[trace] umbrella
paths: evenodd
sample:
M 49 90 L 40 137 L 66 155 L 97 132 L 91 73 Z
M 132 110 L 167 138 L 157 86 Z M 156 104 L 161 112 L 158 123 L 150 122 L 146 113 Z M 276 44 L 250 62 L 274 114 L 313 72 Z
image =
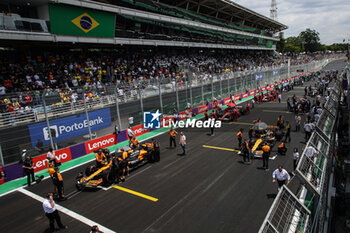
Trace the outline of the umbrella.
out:
M 228 107 L 235 107 L 237 105 L 234 103 L 230 103 L 229 102 Z
M 253 126 L 254 131 L 255 130 L 260 130 L 258 131 L 262 130 L 266 130 L 268 127 L 268 125 L 266 123 L 262 122 L 259 122 L 257 123 Z

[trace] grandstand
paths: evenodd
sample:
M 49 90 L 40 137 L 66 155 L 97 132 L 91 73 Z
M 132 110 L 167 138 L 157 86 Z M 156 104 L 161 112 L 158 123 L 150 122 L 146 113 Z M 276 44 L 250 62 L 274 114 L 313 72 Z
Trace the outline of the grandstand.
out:
M 170 46 L 202 47 L 244 49 L 273 49 L 276 38 L 272 37 L 273 34 L 287 28 L 286 26 L 229 1 L 158 1 L 142 0 L 134 1 L 130 0 L 112 1 L 54 1 L 33 0 L 28 2 L 20 1 L 12 1 L 8 4 L 2 3 L 2 12 L 0 16 L 1 31 L 0 36 L 1 40 L 16 40 L 50 42 L 56 43 L 60 42 L 65 43 L 73 42 L 78 43 L 110 44 L 119 45 L 123 44 L 142 45 Z M 85 31 L 73 24 L 69 26 L 76 27 L 69 30 L 61 25 L 62 21 L 55 15 L 68 10 L 74 14 L 77 10 L 84 11 L 84 9 L 95 13 L 97 17 L 102 17 L 95 30 Z M 9 8 L 12 12 L 7 12 Z
M 16 134 L 12 136 L 7 135 L 2 148 L 6 163 L 17 161 L 23 148 L 35 152 L 33 144 L 29 147 L 28 125 L 44 121 L 46 118 L 55 119 L 72 114 L 84 112 L 84 99 L 92 110 L 113 106 L 116 98 L 124 104 L 140 99 L 140 88 L 144 97 L 158 94 L 152 89 L 157 89 L 157 80 L 161 79 L 159 88 L 168 93 L 174 90 L 174 80 L 180 80 L 184 85 L 189 79 L 188 74 L 194 77 L 191 86 L 204 84 L 200 79 L 205 78 L 205 88 L 210 88 L 209 76 L 217 80 L 215 74 L 226 72 L 225 78 L 234 76 L 228 76 L 228 72 L 243 74 L 286 66 L 285 59 L 276 59 L 271 56 L 278 38 L 271 36 L 288 27 L 230 1 L 157 1 L 145 0 L 97 1 L 81 0 L 64 1 L 35 0 L 27 1 L 16 0 L 0 2 L 0 40 L 2 45 L 0 67 L 0 112 L 0 128 L 5 131 L 10 127 Z M 121 121 L 120 128 L 126 128 L 129 116 L 134 118 L 137 125 L 141 115 L 128 112 Z M 214 94 L 204 94 L 204 98 L 193 96 L 195 105 L 223 93 L 221 89 Z M 174 100 L 168 99 L 169 106 L 165 107 L 166 113 L 172 112 L 176 105 L 170 105 Z M 186 98 L 177 107 L 182 108 L 190 101 Z M 187 86 L 179 85 L 178 90 L 187 92 Z M 58 146 L 62 148 L 85 138 Z M 14 138 L 20 131 L 23 139 Z M 238 90 L 239 83 L 235 82 L 236 86 L 230 90 Z M 117 98 L 114 93 L 115 88 L 118 94 Z

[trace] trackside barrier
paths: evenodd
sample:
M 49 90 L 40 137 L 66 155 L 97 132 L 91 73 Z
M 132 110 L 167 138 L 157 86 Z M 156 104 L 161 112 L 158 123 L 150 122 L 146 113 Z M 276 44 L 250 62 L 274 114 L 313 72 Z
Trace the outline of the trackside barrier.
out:
M 128 136 L 126 130 L 123 130 L 116 135 L 112 134 L 99 138 L 56 151 L 56 156 L 62 163 L 61 171 L 64 171 L 64 163 L 90 155 L 89 159 L 93 159 L 91 152 L 99 148 L 109 147 L 110 151 L 118 147 L 112 145 L 122 146 L 127 145 Z M 239 104 L 252 99 L 254 96 L 271 89 L 275 86 L 279 86 L 293 81 L 297 78 L 304 76 L 319 70 L 324 66 L 328 64 L 328 60 L 324 64 L 309 72 L 281 81 L 272 83 L 269 85 L 263 86 L 258 89 L 252 90 L 233 96 L 234 101 Z M 23 186 L 23 181 L 18 181 L 23 179 L 24 173 L 20 163 L 15 163 L 3 167 L 3 169 L 6 174 L 5 183 L 16 180 L 14 184 L 8 186 L 14 188 Z M 33 158 L 35 165 L 35 172 L 41 172 L 37 175 L 47 175 L 46 168 L 47 168 L 46 159 L 46 154 L 44 154 Z M 142 125 L 137 125 L 131 129 L 136 132 L 136 136 L 145 136 L 145 139 L 153 137 L 158 130 L 152 130 L 144 129 Z M 209 104 L 209 106 L 205 105 L 200 106 L 193 109 L 189 112 L 189 115 L 195 114 L 198 117 L 204 117 L 203 113 L 207 110 L 212 110 L 213 108 L 214 102 Z M 226 98 L 221 100 L 224 107 L 231 102 L 230 98 Z M 186 112 L 180 112 L 181 120 L 185 120 Z M 173 120 L 173 117 L 165 117 L 166 124 Z M 163 129 L 163 125 L 161 125 L 163 131 L 168 129 Z M 161 122 L 163 124 L 163 119 L 162 117 Z
M 260 228 L 259 233 L 303 232 L 304 233 L 323 232 L 326 225 L 326 219 L 329 176 L 332 164 L 332 157 L 335 152 L 337 141 L 337 137 L 335 132 L 337 117 L 331 113 L 336 113 L 337 109 L 337 104 L 340 98 L 333 95 L 326 103 L 322 113 L 316 125 L 316 129 L 311 136 L 302 154 L 295 172 L 296 176 L 303 185 L 299 197 L 295 196 L 285 185 L 279 192 L 268 212 Z M 310 151 L 311 146 L 315 152 L 311 155 L 305 152 Z M 330 61 L 339 60 L 340 59 L 334 59 Z M 288 193 L 287 197 L 284 195 Z

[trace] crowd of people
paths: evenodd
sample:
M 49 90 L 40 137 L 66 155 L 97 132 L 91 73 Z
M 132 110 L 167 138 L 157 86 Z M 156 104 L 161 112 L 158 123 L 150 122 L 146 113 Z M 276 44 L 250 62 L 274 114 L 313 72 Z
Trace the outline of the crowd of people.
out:
M 148 87 L 145 81 L 155 80 L 159 78 L 165 78 L 173 82 L 177 80 L 181 81 L 184 77 L 184 68 L 188 67 L 195 72 L 200 74 L 198 78 L 203 78 L 209 75 L 224 72 L 235 72 L 251 70 L 257 70 L 285 63 L 286 57 L 275 58 L 263 53 L 254 53 L 254 54 L 224 51 L 204 51 L 200 50 L 186 51 L 185 55 L 182 51 L 173 51 L 169 53 L 163 50 L 148 50 L 130 51 L 123 49 L 119 51 L 103 52 L 89 52 L 85 51 L 60 53 L 54 52 L 49 52 L 33 56 L 20 56 L 13 60 L 14 54 L 3 53 L 0 59 L 0 113 L 8 112 L 21 115 L 32 111 L 32 107 L 42 105 L 42 93 L 45 88 L 51 94 L 61 96 L 57 104 L 64 103 L 73 103 L 84 98 L 88 100 L 96 100 L 106 93 L 105 87 L 119 83 L 118 96 L 126 95 L 135 89 Z M 302 59 L 296 56 L 295 61 L 306 62 L 319 57 L 315 56 L 304 55 Z M 86 94 L 82 95 L 83 89 Z

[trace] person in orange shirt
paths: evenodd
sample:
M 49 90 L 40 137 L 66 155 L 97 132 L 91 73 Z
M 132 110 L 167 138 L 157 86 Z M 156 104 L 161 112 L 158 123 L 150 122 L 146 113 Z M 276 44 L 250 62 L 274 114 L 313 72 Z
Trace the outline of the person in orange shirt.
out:
M 285 141 L 282 140 L 281 144 L 278 146 L 278 153 L 281 155 L 285 155 L 287 150 L 286 146 L 285 145 Z
M 250 150 L 249 143 L 249 139 L 245 139 L 244 143 L 242 144 L 242 148 L 241 150 L 243 154 L 243 160 L 244 164 L 250 164 L 250 154 L 249 156 Z
M 53 176 L 55 172 L 55 169 L 53 168 L 53 164 L 49 164 L 49 166 L 48 171 L 53 183 L 54 187 L 54 193 L 57 194 L 58 192 L 56 184 L 54 180 L 54 177 Z
M 263 163 L 263 168 L 266 170 L 264 171 L 268 171 L 269 170 L 268 165 L 269 157 L 271 149 L 267 144 L 265 141 L 263 148 L 262 146 L 263 156 L 262 155 Z
M 242 145 L 243 130 L 243 128 L 241 128 L 237 134 L 236 135 L 236 136 L 238 140 L 238 148 L 240 149 Z
M 103 165 L 103 161 L 106 161 L 107 160 L 106 157 L 102 151 L 102 149 L 99 149 L 97 153 L 95 154 L 96 162 L 96 166 L 97 168 L 101 168 Z
M 176 147 L 176 135 L 178 134 L 177 131 L 175 131 L 171 126 L 171 128 L 168 133 L 170 137 L 170 146 L 168 147 L 172 148 L 172 144 L 174 143 L 174 147 Z
M 136 135 L 133 135 L 129 142 L 129 147 L 133 149 L 137 148 L 138 146 L 139 148 L 139 140 L 134 136 Z
M 56 185 L 58 193 L 58 195 L 60 199 L 60 200 L 64 200 L 65 198 L 64 193 L 64 189 L 63 180 L 62 176 L 59 171 L 59 167 L 55 167 L 54 169 L 55 171 L 52 176 L 53 178 L 54 184 Z
M 124 180 L 125 178 L 125 172 L 128 177 L 129 175 L 129 166 L 128 166 L 129 164 L 127 160 L 128 154 L 127 150 L 126 152 L 122 147 L 121 150 L 122 154 L 121 158 L 118 158 L 120 165 L 120 166 L 122 170 L 122 175 L 121 179 Z

